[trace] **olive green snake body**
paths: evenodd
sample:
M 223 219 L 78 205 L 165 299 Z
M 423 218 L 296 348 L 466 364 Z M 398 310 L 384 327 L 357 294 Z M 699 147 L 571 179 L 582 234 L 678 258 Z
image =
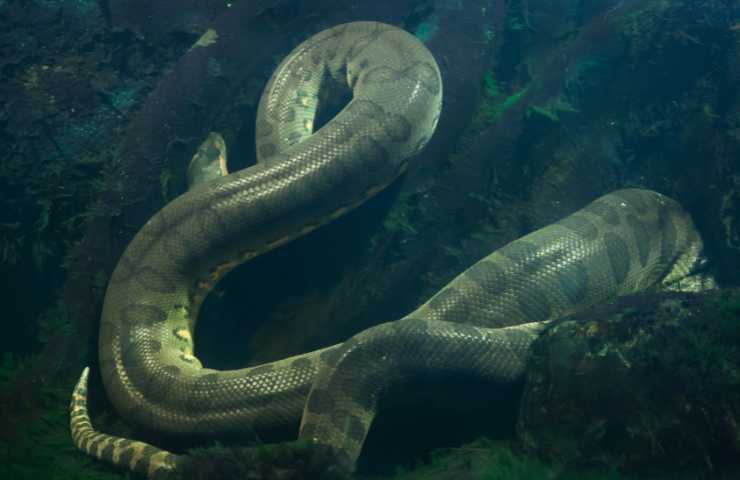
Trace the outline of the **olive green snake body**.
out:
M 388 386 L 423 372 L 465 373 L 506 383 L 522 377 L 529 346 L 549 320 L 587 305 L 678 280 L 688 273 L 699 257 L 701 241 L 688 214 L 673 200 L 652 191 L 629 189 L 607 194 L 573 215 L 512 242 L 470 267 L 415 311 L 400 320 L 378 325 L 334 346 L 255 367 L 223 372 L 203 367 L 193 353 L 192 334 L 202 300 L 213 285 L 233 267 L 308 232 L 359 205 L 398 177 L 407 167 L 408 159 L 424 147 L 435 129 L 441 109 L 442 85 L 437 63 L 421 42 L 398 28 L 374 22 L 354 22 L 322 31 L 296 48 L 276 69 L 259 103 L 257 126 L 257 165 L 198 186 L 169 203 L 141 228 L 122 256 L 110 280 L 103 308 L 99 346 L 101 375 L 110 400 L 124 419 L 168 434 L 207 434 L 269 429 L 301 420 L 300 438 L 331 447 L 347 470 L 352 470 L 374 416 L 378 400 Z M 176 473 L 179 456 L 145 443 L 101 433 L 91 426 L 87 408 L 87 368 L 75 389 L 70 407 L 72 436 L 76 447 L 96 457 L 156 479 Z M 352 101 L 332 120 L 314 132 L 319 97 L 327 86 L 343 84 L 352 91 Z

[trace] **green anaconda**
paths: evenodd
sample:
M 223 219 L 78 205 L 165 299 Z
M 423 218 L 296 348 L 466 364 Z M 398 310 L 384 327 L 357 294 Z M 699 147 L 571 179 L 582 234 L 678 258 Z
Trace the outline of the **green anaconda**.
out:
M 368 199 L 403 173 L 409 158 L 424 147 L 436 127 L 441 108 L 442 86 L 439 70 L 430 52 L 413 36 L 395 27 L 372 22 L 357 22 L 333 27 L 305 41 L 280 64 L 266 87 L 257 112 L 257 165 L 200 185 L 169 203 L 142 227 L 123 254 L 111 278 L 104 301 L 99 344 L 101 374 L 107 394 L 120 415 L 134 423 L 171 434 L 219 434 L 236 431 L 272 429 L 302 419 L 299 437 L 332 448 L 348 471 L 353 468 L 375 412 L 378 398 L 390 383 L 400 382 L 421 372 L 463 372 L 506 383 L 522 377 L 529 346 L 549 320 L 578 308 L 683 278 L 698 259 L 702 243 L 688 214 L 674 201 L 653 191 L 630 189 L 610 193 L 564 219 L 510 243 L 472 266 L 405 318 L 373 327 L 338 345 L 259 366 L 230 371 L 205 369 L 194 355 L 192 334 L 201 302 L 214 283 L 233 267 L 318 227 Z M 156 479 L 176 472 L 180 457 L 151 445 L 98 432 L 91 425 L 87 409 L 87 368 L 74 392 L 70 408 L 72 436 L 77 447 L 91 455 Z M 326 125 L 313 132 L 320 91 L 334 84 L 349 86 L 353 99 Z

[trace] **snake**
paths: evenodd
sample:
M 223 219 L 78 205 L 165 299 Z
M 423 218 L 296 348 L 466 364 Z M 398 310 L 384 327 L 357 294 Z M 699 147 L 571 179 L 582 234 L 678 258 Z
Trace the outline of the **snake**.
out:
M 631 188 L 609 192 L 573 214 L 515 240 L 472 265 L 406 317 L 371 327 L 336 345 L 257 366 L 231 370 L 206 369 L 193 352 L 193 334 L 200 306 L 210 289 L 234 267 L 305 234 L 352 210 L 396 180 L 425 146 L 436 129 L 442 106 L 442 77 L 434 57 L 420 40 L 398 27 L 376 22 L 351 22 L 319 32 L 295 48 L 275 69 L 258 104 L 256 127 L 257 162 L 248 168 L 199 184 L 162 207 L 134 236 L 116 265 L 106 290 L 100 322 L 99 367 L 105 392 L 118 413 L 130 423 L 167 434 L 213 436 L 246 431 L 264 431 L 300 422 L 299 438 L 331 449 L 343 470 L 352 473 L 382 396 L 394 385 L 425 374 L 464 374 L 504 383 L 523 378 L 530 347 L 543 329 L 557 317 L 625 294 L 672 284 L 689 275 L 701 256 L 702 242 L 689 214 L 673 199 L 654 191 Z M 84 369 L 70 400 L 70 427 L 74 445 L 86 454 L 153 479 L 176 477 L 183 456 L 142 441 L 106 434 L 92 426 L 87 405 L 88 368 Z M 323 97 L 337 89 L 351 92 L 351 99 L 330 121 L 315 129 Z

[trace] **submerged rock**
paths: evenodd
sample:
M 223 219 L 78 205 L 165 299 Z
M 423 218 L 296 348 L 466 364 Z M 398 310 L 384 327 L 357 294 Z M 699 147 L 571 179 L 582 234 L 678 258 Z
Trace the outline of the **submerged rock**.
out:
M 694 471 L 698 478 L 725 472 L 729 468 L 737 468 L 740 449 L 740 290 L 716 290 L 702 294 L 660 293 L 629 297 L 564 318 L 546 331 L 535 345 L 518 420 L 518 436 L 524 450 L 548 461 L 573 465 L 611 465 L 626 473 L 643 473 L 653 471 Z

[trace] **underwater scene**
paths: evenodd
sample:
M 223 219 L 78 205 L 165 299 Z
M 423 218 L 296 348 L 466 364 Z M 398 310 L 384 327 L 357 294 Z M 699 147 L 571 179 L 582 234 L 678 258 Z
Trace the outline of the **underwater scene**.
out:
M 725 0 L 0 0 L 0 326 L 0 479 L 296 480 L 300 479 L 419 480 L 740 479 L 740 1 Z

